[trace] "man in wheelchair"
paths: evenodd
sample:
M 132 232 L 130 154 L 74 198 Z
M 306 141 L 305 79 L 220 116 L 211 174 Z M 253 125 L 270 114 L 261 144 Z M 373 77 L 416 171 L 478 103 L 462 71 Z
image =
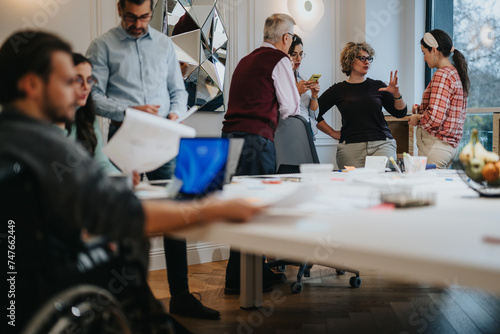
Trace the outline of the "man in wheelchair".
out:
M 0 165 L 0 246 L 2 254 L 12 254 L 8 278 L 13 278 L 11 286 L 12 294 L 4 303 L 5 309 L 11 308 L 9 325 L 15 332 L 24 328 L 26 333 L 46 333 L 56 328 L 58 332 L 103 333 L 182 333 L 187 331 L 164 312 L 161 305 L 153 296 L 147 284 L 148 243 L 147 236 L 166 233 L 188 225 L 205 224 L 215 220 L 246 221 L 261 209 L 241 200 L 221 201 L 213 199 L 200 202 L 171 203 L 167 201 L 140 201 L 125 185 L 114 182 L 102 172 L 85 150 L 66 137 L 51 124 L 57 121 L 72 120 L 76 106 L 75 75 L 69 45 L 54 35 L 35 31 L 25 31 L 12 34 L 0 48 Z M 82 240 L 82 233 L 88 236 Z

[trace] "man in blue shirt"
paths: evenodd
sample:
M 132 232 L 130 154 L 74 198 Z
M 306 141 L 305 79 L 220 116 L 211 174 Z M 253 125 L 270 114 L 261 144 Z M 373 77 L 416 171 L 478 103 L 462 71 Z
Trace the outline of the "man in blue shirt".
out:
M 173 45 L 170 39 L 160 32 L 149 27 L 152 16 L 153 7 L 152 0 L 118 0 L 118 11 L 121 18 L 121 24 L 100 36 L 91 43 L 87 52 L 87 56 L 93 64 L 93 74 L 99 82 L 93 87 L 92 96 L 95 102 L 97 114 L 111 119 L 109 137 L 113 136 L 123 121 L 126 108 L 131 107 L 149 113 L 174 120 L 186 112 L 188 96 Z M 170 303 L 170 313 L 208 319 L 217 319 L 221 316 L 219 312 L 203 306 L 188 290 L 186 242 L 164 238 L 164 244 L 170 293 L 172 297 Z M 174 163 L 170 162 L 158 169 L 147 174 L 149 180 L 171 179 Z

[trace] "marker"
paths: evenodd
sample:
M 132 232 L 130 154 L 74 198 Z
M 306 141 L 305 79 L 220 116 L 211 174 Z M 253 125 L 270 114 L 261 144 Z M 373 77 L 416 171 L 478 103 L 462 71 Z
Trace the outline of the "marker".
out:
M 393 157 L 391 156 L 389 159 L 395 168 L 398 173 L 401 174 L 402 174 L 402 173 L 399 167 L 396 163 Z

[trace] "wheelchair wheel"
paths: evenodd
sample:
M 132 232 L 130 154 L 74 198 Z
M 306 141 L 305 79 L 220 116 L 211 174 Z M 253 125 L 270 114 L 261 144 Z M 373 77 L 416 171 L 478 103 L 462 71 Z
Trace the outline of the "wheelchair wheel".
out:
M 120 304 L 110 292 L 100 287 L 89 285 L 81 285 L 68 289 L 57 295 L 45 304 L 33 317 L 22 332 L 22 334 L 55 333 L 65 333 L 76 332 L 84 334 L 89 333 L 100 333 L 104 334 L 119 333 L 132 334 L 131 330 L 123 312 Z

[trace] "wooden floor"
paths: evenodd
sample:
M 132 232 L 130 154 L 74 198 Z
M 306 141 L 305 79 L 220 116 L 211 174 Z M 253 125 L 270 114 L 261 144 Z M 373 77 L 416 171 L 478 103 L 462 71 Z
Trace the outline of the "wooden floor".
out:
M 284 284 L 275 285 L 273 292 L 264 294 L 264 308 L 247 311 L 239 309 L 239 296 L 225 296 L 223 290 L 226 261 L 189 266 L 189 283 L 191 292 L 200 292 L 204 305 L 220 310 L 223 319 L 215 321 L 176 317 L 182 324 L 194 333 L 206 334 L 217 333 L 269 333 L 284 334 L 315 333 L 460 333 L 500 333 L 500 298 L 496 298 L 484 291 L 468 290 L 448 284 L 448 288 L 444 289 L 421 285 L 404 283 L 394 277 L 385 276 L 373 271 L 361 272 L 362 286 L 358 289 L 350 288 L 348 280 L 352 275 L 348 273 L 343 276 L 336 275 L 334 269 L 318 266 L 312 268 L 311 277 L 304 280 L 304 291 L 299 294 L 291 294 L 290 285 L 294 280 L 297 270 L 294 266 L 287 266 L 288 281 Z M 166 271 L 150 271 L 149 283 L 156 297 L 168 307 L 170 297 L 166 280 Z

